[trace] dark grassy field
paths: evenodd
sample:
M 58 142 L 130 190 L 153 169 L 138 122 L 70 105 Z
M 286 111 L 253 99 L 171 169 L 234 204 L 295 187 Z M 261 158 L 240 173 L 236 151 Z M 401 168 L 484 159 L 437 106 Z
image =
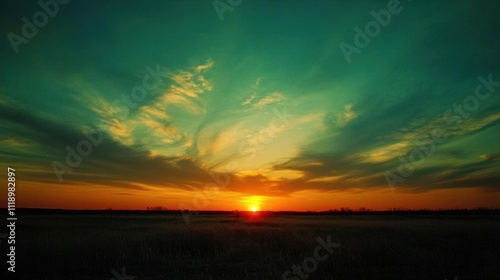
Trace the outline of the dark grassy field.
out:
M 17 229 L 17 251 L 16 274 L 23 279 L 45 279 L 49 280 L 70 279 L 133 279 L 122 275 L 122 269 L 136 280 L 167 279 L 281 279 L 285 271 L 292 269 L 292 265 L 301 265 L 306 258 L 314 257 L 315 248 L 319 245 L 317 238 L 326 240 L 329 235 L 332 241 L 342 244 L 330 253 L 323 249 L 320 254 L 329 254 L 326 260 L 317 262 L 317 267 L 308 267 L 312 272 L 300 276 L 291 274 L 283 279 L 329 279 L 468 279 L 500 279 L 500 220 L 497 215 L 451 215 L 274 215 L 245 216 L 238 219 L 230 214 L 204 215 L 192 216 L 190 225 L 186 225 L 180 214 L 93 214 L 82 214 L 20 214 Z M 114 269 L 119 275 L 112 274 Z

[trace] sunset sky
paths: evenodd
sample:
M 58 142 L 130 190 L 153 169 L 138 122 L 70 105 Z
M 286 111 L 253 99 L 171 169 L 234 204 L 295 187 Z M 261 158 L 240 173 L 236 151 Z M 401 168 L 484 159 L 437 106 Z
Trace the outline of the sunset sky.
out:
M 220 16 L 211 1 L 73 1 L 59 6 L 59 11 L 15 52 L 8 35 L 12 32 L 22 37 L 23 17 L 33 22 L 33 14 L 43 9 L 34 1 L 8 1 L 0 11 L 2 39 L 0 43 L 0 174 L 6 188 L 6 167 L 16 168 L 16 207 L 87 209 L 144 209 L 149 206 L 163 206 L 171 209 L 218 210 L 324 210 L 343 207 L 376 209 L 417 208 L 500 207 L 500 28 L 498 1 L 455 1 L 451 4 L 438 1 L 401 1 L 399 13 L 348 60 L 339 45 L 343 42 L 355 47 L 356 26 L 365 31 L 365 25 L 375 19 L 370 12 L 387 9 L 388 1 L 243 1 Z M 2 191 L 0 206 L 6 206 L 6 191 Z M 387 176 L 398 179 L 392 187 L 387 181 Z M 405 164 L 417 155 L 419 162 Z M 74 157 L 78 151 L 87 155 Z M 409 167 L 413 172 L 404 176 Z

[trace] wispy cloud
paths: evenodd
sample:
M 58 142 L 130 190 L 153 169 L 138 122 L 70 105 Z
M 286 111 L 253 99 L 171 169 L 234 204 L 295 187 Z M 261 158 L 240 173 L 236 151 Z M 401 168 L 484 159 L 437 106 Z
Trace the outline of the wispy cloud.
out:
M 247 105 L 251 104 L 253 100 L 257 97 L 257 94 L 260 89 L 261 79 L 263 78 L 257 78 L 252 86 L 252 92 L 248 98 L 243 102 L 242 101 L 241 105 Z
M 261 99 L 253 104 L 253 107 L 260 108 L 261 108 L 269 104 L 271 104 L 285 101 L 285 97 L 279 92 L 275 92 Z
M 243 103 L 240 104 L 243 105 L 247 105 L 251 104 L 254 99 L 255 99 L 257 95 L 254 91 Z
M 203 71 L 204 70 L 212 68 L 214 64 L 214 61 L 212 59 L 208 59 L 206 63 L 198 66 L 196 67 L 196 71 L 199 73 Z

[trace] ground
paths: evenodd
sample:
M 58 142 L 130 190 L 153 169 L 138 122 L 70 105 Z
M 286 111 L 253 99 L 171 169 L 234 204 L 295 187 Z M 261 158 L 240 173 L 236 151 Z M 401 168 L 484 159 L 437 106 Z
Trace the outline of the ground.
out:
M 500 279 L 500 218 L 496 215 L 306 215 L 248 213 L 237 217 L 232 213 L 191 216 L 190 224 L 186 224 L 180 213 L 157 214 L 97 213 L 90 212 L 83 214 L 26 214 L 19 217 L 16 241 L 18 256 L 16 263 L 16 274 L 22 279 L 82 279 L 148 280 L 153 279 L 294 279 L 422 279 Z M 317 253 L 325 260 L 316 260 L 315 250 L 320 244 L 319 237 L 322 241 L 340 244 L 329 252 L 322 247 Z M 301 268 L 302 277 L 292 271 L 293 264 L 302 267 L 304 263 L 308 272 Z M 291 272 L 282 278 L 287 270 Z

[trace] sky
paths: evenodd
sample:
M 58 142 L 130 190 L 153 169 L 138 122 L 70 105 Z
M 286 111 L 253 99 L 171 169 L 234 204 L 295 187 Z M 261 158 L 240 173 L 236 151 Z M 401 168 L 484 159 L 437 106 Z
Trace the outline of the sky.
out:
M 455 1 L 451 4 L 440 1 L 193 1 L 58 1 L 42 6 L 35 1 L 5 1 L 0 12 L 1 29 L 0 52 L 0 175 L 6 179 L 8 166 L 16 170 L 16 206 L 23 207 L 81 209 L 145 209 L 152 206 L 197 210 L 277 210 L 318 211 L 344 207 L 380 210 L 395 208 L 451 208 L 500 207 L 500 33 L 497 1 Z M 1 192 L 1 205 L 7 205 L 7 192 Z

